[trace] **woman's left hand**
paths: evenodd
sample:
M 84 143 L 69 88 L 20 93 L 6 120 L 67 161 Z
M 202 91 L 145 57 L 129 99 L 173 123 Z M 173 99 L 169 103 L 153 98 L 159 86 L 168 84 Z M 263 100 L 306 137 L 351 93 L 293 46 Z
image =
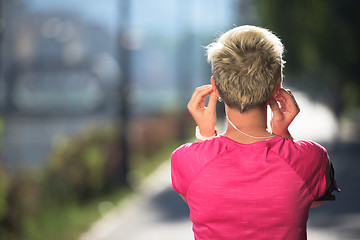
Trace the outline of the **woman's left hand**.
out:
M 300 111 L 300 109 L 293 95 L 290 90 L 286 90 L 281 88 L 275 97 L 270 99 L 270 106 L 273 113 L 273 116 L 270 123 L 271 124 L 272 132 L 276 134 L 284 137 L 289 139 L 292 138 L 288 130 L 288 127 L 293 120 Z
M 196 88 L 187 106 L 190 113 L 199 127 L 201 135 L 205 137 L 209 137 L 213 136 L 215 132 L 216 118 L 216 106 L 217 98 L 214 91 L 213 87 L 210 85 L 206 85 Z M 205 106 L 205 101 L 207 97 L 209 97 L 208 107 Z

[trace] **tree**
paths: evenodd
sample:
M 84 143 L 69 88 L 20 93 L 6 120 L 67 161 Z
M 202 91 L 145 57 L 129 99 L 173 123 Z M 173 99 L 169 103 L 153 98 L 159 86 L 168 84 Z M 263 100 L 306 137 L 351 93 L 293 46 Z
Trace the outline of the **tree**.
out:
M 360 50 L 359 46 L 360 38 L 360 32 L 358 28 L 360 21 L 360 14 L 358 14 L 360 7 L 360 2 L 355 0 L 278 0 L 257 0 L 256 7 L 262 26 L 269 28 L 277 34 L 282 40 L 285 46 L 286 50 L 285 58 L 287 62 L 286 74 L 299 76 L 294 78 L 295 84 L 301 88 L 305 88 L 315 95 L 320 93 L 322 99 L 328 103 L 338 116 L 349 108 L 360 106 Z

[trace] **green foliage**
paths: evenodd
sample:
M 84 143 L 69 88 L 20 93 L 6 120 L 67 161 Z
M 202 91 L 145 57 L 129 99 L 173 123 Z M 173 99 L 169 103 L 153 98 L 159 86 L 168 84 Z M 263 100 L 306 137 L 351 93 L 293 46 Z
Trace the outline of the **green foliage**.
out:
M 121 146 L 121 134 L 115 126 L 110 126 L 99 129 L 88 129 L 81 134 L 64 138 L 58 138 L 45 167 L 40 169 L 25 169 L 16 173 L 0 168 L 0 238 L 9 240 L 18 239 L 75 239 L 82 232 L 86 230 L 90 223 L 100 217 L 98 205 L 103 201 L 117 203 L 109 196 L 114 192 L 123 194 L 128 192 L 129 188 L 119 181 L 119 174 L 124 151 Z M 135 137 L 130 145 L 131 159 L 130 170 L 134 173 L 129 175 L 129 182 L 137 184 L 141 176 L 146 175 L 150 172 L 162 161 L 168 158 L 174 147 L 170 147 L 170 139 L 174 139 L 177 120 L 176 116 L 154 116 L 150 117 L 142 117 L 133 122 L 133 129 L 138 129 L 130 134 Z
M 41 207 L 42 202 L 41 200 L 42 190 L 38 181 L 39 180 L 36 175 L 31 174 L 30 171 L 22 171 L 16 174 L 11 174 L 3 168 L 2 170 L 2 180 L 5 179 L 7 186 L 1 197 L 3 203 L 5 203 L 0 221 L 0 233 L 3 239 L 17 239 L 23 235 L 25 217 L 31 218 L 35 216 Z
M 38 222 L 33 219 L 41 219 L 49 212 L 55 212 L 61 209 L 67 209 L 66 206 L 77 206 L 85 203 L 120 185 L 114 181 L 121 158 L 121 152 L 118 146 L 119 132 L 113 127 L 109 127 L 102 129 L 95 129 L 87 131 L 81 135 L 66 139 L 61 139 L 55 147 L 46 167 L 38 170 L 26 169 L 11 174 L 0 166 L 0 234 L 3 239 L 28 239 L 28 236 L 36 236 L 36 232 L 41 231 L 38 227 Z M 72 221 L 68 220 L 62 223 L 67 224 Z M 49 225 L 55 221 L 48 221 Z M 74 214 L 71 211 L 67 214 Z
M 1 166 L 0 167 L 0 220 L 2 220 L 7 212 L 8 204 L 6 197 L 9 189 L 9 177 Z
M 5 170 L 3 165 L 4 164 L 0 164 L 0 235 L 4 234 L 3 224 L 6 219 L 8 211 L 9 211 L 9 203 L 8 198 L 10 183 L 10 177 Z M 0 137 L 2 134 L 3 127 L 2 123 L 2 119 L 0 117 Z M 1 148 L 1 141 L 0 143 L 0 150 Z M 1 159 L 0 158 L 0 163 L 1 163 Z
M 286 74 L 301 76 L 294 79 L 293 85 L 304 88 L 309 92 L 315 94 L 323 94 L 328 102 L 338 114 L 347 106 L 353 104 L 360 107 L 360 99 L 348 96 L 348 88 L 356 88 L 359 93 L 360 87 L 360 73 L 357 68 L 360 64 L 360 31 L 357 30 L 360 23 L 360 14 L 357 13 L 360 6 L 360 1 L 348 0 L 341 1 L 335 0 L 257 0 L 256 5 L 262 25 L 274 31 L 282 40 L 287 50 L 285 57 L 287 63 Z
M 127 188 L 122 188 L 109 194 L 102 195 L 81 204 L 74 202 L 68 202 L 60 206 L 50 208 L 38 214 L 36 221 L 32 218 L 27 218 L 24 226 L 26 233 L 26 237 L 23 239 L 30 240 L 49 239 L 53 240 L 74 239 L 78 239 L 79 235 L 85 232 L 89 228 L 91 224 L 102 216 L 99 207 L 104 201 L 115 204 L 129 194 L 130 190 Z
M 4 169 L 2 165 L 0 165 L 0 221 L 3 219 L 6 213 L 8 205 L 7 199 L 6 198 L 9 186 L 9 178 Z M 2 135 L 3 129 L 2 119 L 0 117 L 0 140 Z M 0 150 L 1 148 L 1 141 L 0 143 Z
M 60 140 L 57 147 L 55 148 L 46 168 L 46 174 L 45 178 L 46 190 L 55 201 L 59 203 L 70 200 L 82 201 L 97 195 L 114 186 L 119 184 L 114 181 L 122 158 L 118 143 L 119 135 L 118 131 L 112 127 L 99 130 L 92 130 L 68 140 L 64 139 Z

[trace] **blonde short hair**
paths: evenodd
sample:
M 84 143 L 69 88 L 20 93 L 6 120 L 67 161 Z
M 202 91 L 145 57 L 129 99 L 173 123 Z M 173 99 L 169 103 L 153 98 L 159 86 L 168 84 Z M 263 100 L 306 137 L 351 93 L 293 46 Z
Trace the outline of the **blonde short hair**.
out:
M 234 28 L 221 35 L 217 40 L 206 47 L 207 49 L 208 60 L 211 64 L 213 74 L 216 86 L 223 101 L 230 107 L 234 107 L 243 112 L 251 108 L 264 103 L 269 99 L 277 84 L 282 82 L 282 71 L 284 63 L 282 58 L 284 49 L 280 39 L 268 30 L 260 27 L 250 26 L 247 25 Z

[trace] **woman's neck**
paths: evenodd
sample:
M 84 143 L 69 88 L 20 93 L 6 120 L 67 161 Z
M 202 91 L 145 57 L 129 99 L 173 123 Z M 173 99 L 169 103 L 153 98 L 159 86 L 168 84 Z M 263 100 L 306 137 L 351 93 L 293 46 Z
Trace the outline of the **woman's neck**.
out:
M 236 128 L 234 128 L 228 121 L 228 126 L 226 131 L 223 135 L 227 137 L 238 142 L 247 144 L 262 141 L 274 136 L 276 136 L 267 131 L 267 108 L 265 104 L 260 106 L 250 109 L 242 113 L 236 109 L 225 106 L 227 116 L 230 121 L 234 124 Z

